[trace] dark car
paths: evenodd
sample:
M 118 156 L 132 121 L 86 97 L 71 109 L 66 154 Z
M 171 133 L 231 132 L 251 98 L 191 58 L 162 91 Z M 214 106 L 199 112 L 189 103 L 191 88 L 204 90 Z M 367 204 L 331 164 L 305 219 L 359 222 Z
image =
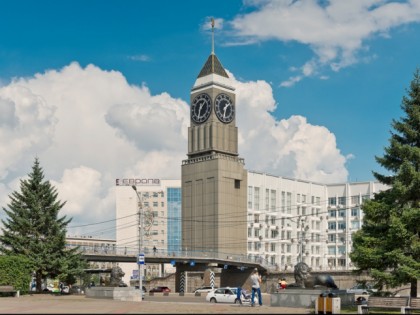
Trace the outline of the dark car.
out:
M 148 292 L 171 292 L 171 290 L 166 286 L 159 286 L 157 287 L 153 288 Z

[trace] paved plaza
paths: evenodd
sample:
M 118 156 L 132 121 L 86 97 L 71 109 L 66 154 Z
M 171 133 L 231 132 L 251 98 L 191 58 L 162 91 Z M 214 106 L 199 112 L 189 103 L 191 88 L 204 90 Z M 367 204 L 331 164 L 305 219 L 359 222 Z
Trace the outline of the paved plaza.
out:
M 307 314 L 311 313 L 311 309 L 274 307 L 270 307 L 269 295 L 264 297 L 264 301 L 265 305 L 252 307 L 248 306 L 242 306 L 231 304 L 212 304 L 202 299 L 201 301 L 191 302 L 191 298 L 175 295 L 169 296 L 156 296 L 152 299 L 136 302 L 121 301 L 106 299 L 97 299 L 87 298 L 83 295 L 71 295 L 55 296 L 48 294 L 36 294 L 17 297 L 0 297 L 0 314 L 275 314 Z

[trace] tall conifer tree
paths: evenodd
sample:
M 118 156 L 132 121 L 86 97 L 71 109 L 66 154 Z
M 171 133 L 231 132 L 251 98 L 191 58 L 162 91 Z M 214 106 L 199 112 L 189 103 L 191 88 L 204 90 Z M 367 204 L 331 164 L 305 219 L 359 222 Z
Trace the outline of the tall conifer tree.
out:
M 3 208 L 7 216 L 3 222 L 3 235 L 0 235 L 0 252 L 6 255 L 23 255 L 31 259 L 35 267 L 36 288 L 39 293 L 42 289 L 42 280 L 47 277 L 53 278 L 60 276 L 67 279 L 82 272 L 83 262 L 77 248 L 70 249 L 66 248 L 66 227 L 71 220 L 65 216 L 59 217 L 59 212 L 66 203 L 58 200 L 58 194 L 55 188 L 51 186 L 50 181 L 44 181 L 44 174 L 37 157 L 27 180 L 21 180 L 20 185 L 21 192 L 14 191 L 9 197 L 11 201 L 7 209 Z
M 353 245 L 354 249 L 350 256 L 352 260 L 360 270 L 369 270 L 372 276 L 380 287 L 386 286 L 393 287 L 410 284 L 410 296 L 417 297 L 417 282 L 420 277 L 420 137 L 420 69 L 417 69 L 407 92 L 407 96 L 403 96 L 401 107 L 404 113 L 400 120 L 392 120 L 392 126 L 395 131 L 391 132 L 391 137 L 382 157 L 376 157 L 376 161 L 383 167 L 391 172 L 387 176 L 373 171 L 374 176 L 379 182 L 390 185 L 390 189 L 376 194 L 373 200 L 367 201 L 362 208 L 365 214 L 362 228 L 354 234 Z

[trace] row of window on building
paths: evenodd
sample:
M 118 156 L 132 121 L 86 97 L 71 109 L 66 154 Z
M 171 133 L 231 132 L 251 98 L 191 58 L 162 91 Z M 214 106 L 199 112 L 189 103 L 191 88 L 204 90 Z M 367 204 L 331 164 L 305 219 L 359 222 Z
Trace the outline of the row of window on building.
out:
M 278 211 L 277 206 L 277 190 L 265 189 L 265 204 L 261 208 L 260 187 L 248 186 L 248 209 L 271 211 Z M 321 197 L 317 196 L 311 196 L 304 194 L 296 193 L 296 204 L 311 204 L 320 207 L 321 205 Z M 281 191 L 281 203 L 280 212 L 287 213 L 291 213 L 292 209 L 292 192 Z M 345 196 L 341 196 L 337 197 L 328 197 L 328 206 L 347 205 Z M 359 205 L 366 200 L 371 199 L 369 195 L 355 195 L 350 197 L 350 205 Z M 302 209 L 306 209 L 306 207 L 302 207 Z

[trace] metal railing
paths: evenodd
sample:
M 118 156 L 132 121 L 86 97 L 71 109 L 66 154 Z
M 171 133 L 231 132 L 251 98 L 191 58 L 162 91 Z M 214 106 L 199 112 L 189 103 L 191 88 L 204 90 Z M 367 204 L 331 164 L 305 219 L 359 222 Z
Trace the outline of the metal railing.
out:
M 273 269 L 277 266 L 270 263 L 262 257 L 249 257 L 246 255 L 238 255 L 220 252 L 188 250 L 169 250 L 157 249 L 156 251 L 146 248 L 144 251 L 145 256 L 164 258 L 191 259 L 207 259 L 221 261 L 231 261 L 236 263 L 255 264 L 260 265 L 266 269 Z M 67 247 L 74 247 L 78 246 L 82 254 L 86 254 L 106 256 L 123 256 L 138 257 L 138 249 L 126 247 L 106 246 L 73 245 L 68 243 Z

